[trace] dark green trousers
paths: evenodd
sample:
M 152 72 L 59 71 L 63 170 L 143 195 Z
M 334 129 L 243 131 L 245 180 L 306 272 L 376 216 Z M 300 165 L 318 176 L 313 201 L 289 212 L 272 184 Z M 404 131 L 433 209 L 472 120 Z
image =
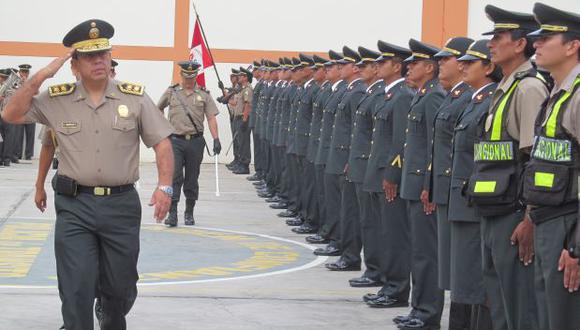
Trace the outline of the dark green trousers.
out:
M 105 316 L 101 329 L 126 329 L 125 315 L 129 312 L 137 296 L 136 284 L 138 279 L 137 266 L 139 251 L 139 236 L 141 217 L 141 206 L 138 194 L 134 189 L 123 193 L 107 196 L 97 196 L 81 193 L 76 198 L 55 194 L 55 205 L 57 216 L 55 231 L 55 252 L 59 292 L 62 303 L 62 313 L 66 330 L 82 330 L 93 329 L 93 305 L 97 286 L 100 291 L 103 311 Z
M 384 253 L 384 238 L 381 234 L 381 206 L 384 199 L 384 194 L 380 198 L 381 194 L 367 192 L 362 190 L 362 183 L 356 183 L 356 190 L 359 203 L 361 226 L 361 236 L 364 254 L 364 261 L 366 268 L 365 272 L 363 276 L 370 278 L 376 281 L 382 281 L 381 261 Z
M 182 188 L 186 199 L 193 200 L 197 200 L 199 193 L 199 186 L 198 181 L 205 144 L 205 140 L 201 137 L 194 138 L 187 140 L 175 137 L 172 137 L 171 140 L 173 148 L 174 160 L 173 189 L 173 193 L 172 200 L 179 202 Z
M 340 239 L 341 238 L 340 234 L 341 232 L 340 228 L 341 206 L 342 202 L 341 193 L 344 183 L 344 176 L 332 174 L 324 173 L 324 194 L 326 213 L 325 222 L 320 231 L 321 236 L 327 238 L 333 242 L 334 246 L 341 248 Z
M 567 234 L 572 228 L 577 221 L 577 213 L 561 216 L 538 224 L 535 228 L 535 289 L 538 300 L 540 325 L 539 329 L 546 329 L 571 330 L 580 328 L 580 292 L 569 293 L 563 286 L 563 272 L 557 271 L 558 263 L 565 239 Z
M 536 299 L 534 291 L 534 263 L 526 267 L 519 259 L 518 247 L 511 245 L 510 238 L 514 230 L 523 218 L 522 211 L 507 215 L 488 217 L 483 217 L 482 221 L 483 267 L 483 275 L 487 296 L 490 302 L 490 309 L 495 330 L 513 330 L 528 329 L 533 330 L 538 329 Z
M 451 231 L 450 224 L 448 220 L 448 206 L 438 204 L 436 210 L 438 237 L 438 284 L 440 289 L 445 290 L 450 290 L 450 271 L 451 263 L 450 256 L 451 250 L 450 239 Z
M 348 263 L 350 265 L 360 265 L 361 261 L 362 241 L 361 236 L 360 217 L 359 208 L 355 185 L 354 183 L 344 178 L 344 183 L 342 187 L 341 196 L 340 236 L 340 246 L 342 250 L 341 259 Z

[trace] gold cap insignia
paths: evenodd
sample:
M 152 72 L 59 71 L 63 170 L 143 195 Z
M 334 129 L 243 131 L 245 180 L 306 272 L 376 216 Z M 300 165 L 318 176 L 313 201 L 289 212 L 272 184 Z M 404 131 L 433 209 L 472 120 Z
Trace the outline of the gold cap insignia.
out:
M 100 32 L 100 30 L 96 27 L 96 23 L 95 22 L 91 22 L 91 28 L 89 31 L 89 38 L 91 39 L 95 39 L 99 38 Z
M 129 110 L 127 106 L 125 105 L 119 105 L 117 112 L 121 118 L 127 118 L 129 115 Z

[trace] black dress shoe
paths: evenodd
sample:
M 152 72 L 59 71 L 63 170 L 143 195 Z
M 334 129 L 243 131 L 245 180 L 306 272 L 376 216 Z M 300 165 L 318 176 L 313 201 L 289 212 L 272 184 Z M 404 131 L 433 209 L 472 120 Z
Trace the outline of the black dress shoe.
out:
M 269 206 L 270 208 L 275 209 L 286 209 L 288 207 L 288 203 L 286 203 L 280 202 L 282 203 L 278 203 L 270 205 Z
M 260 179 L 260 180 L 252 182 L 252 185 L 256 186 L 260 186 L 265 185 L 265 182 L 264 181 Z
M 440 329 L 440 325 L 431 325 L 427 324 L 422 320 L 418 318 L 414 317 L 412 317 L 406 322 L 398 324 L 398 328 L 400 329 L 407 330 L 435 330 Z
M 265 198 L 269 198 L 274 196 L 274 193 L 268 192 L 270 193 L 266 193 L 267 192 L 263 193 L 258 193 L 258 197 Z
M 408 301 L 398 300 L 400 299 L 391 298 L 387 296 L 382 296 L 377 299 L 371 300 L 370 300 L 366 302 L 369 307 L 376 308 L 389 308 L 404 307 L 408 307 L 409 305 Z
M 316 249 L 313 253 L 316 255 L 321 256 L 339 256 L 342 254 L 341 253 L 340 249 L 330 245 L 324 246 L 326 247 Z
M 292 231 L 298 234 L 311 234 L 316 233 L 318 229 L 313 227 L 312 226 L 307 224 L 303 224 L 303 225 L 297 228 L 293 228 Z
M 261 179 L 260 175 L 257 173 L 253 174 L 255 175 L 249 176 L 246 178 L 248 181 L 260 181 Z
M 403 324 L 408 322 L 414 317 L 410 315 L 400 315 L 393 318 L 393 322 L 396 324 Z
M 248 174 L 250 173 L 249 168 L 248 166 L 241 166 L 234 168 L 232 171 L 233 174 L 240 175 Z
M 20 162 L 18 158 L 14 158 L 13 160 L 12 158 L 12 163 L 17 164 L 21 163 Z
M 271 198 L 266 199 L 265 202 L 268 203 L 277 203 L 281 201 L 282 199 L 278 196 L 277 195 Z
M 293 218 L 295 219 L 290 219 L 286 220 L 286 224 L 289 226 L 301 226 L 304 222 L 303 220 L 298 218 Z
M 351 287 L 382 287 L 383 283 L 379 281 L 374 280 L 370 278 L 366 277 L 362 276 L 364 277 L 356 278 L 349 280 L 349 283 Z
M 365 303 L 371 301 L 379 299 L 383 297 L 385 295 L 381 292 L 383 291 L 379 291 L 379 292 L 375 294 L 373 293 L 368 293 L 364 295 L 362 299 Z
M 11 160 L 4 160 L 3 164 L 5 167 L 9 167 L 11 162 L 9 161 Z
M 335 271 L 360 271 L 361 268 L 360 265 L 351 265 L 347 263 L 341 259 L 337 261 L 332 263 L 328 263 L 324 265 L 328 270 Z
M 309 236 L 305 238 L 306 242 L 313 244 L 327 244 L 331 241 L 330 240 L 323 237 L 318 234 L 311 236 Z
M 297 216 L 297 212 L 289 210 L 287 210 L 283 212 L 277 214 L 278 217 L 287 218 L 293 218 Z

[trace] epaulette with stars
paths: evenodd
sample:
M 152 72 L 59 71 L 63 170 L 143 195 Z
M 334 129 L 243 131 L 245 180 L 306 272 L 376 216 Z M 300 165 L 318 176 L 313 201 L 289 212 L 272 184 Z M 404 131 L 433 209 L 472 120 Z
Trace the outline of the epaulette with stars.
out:
M 466 88 L 459 87 L 454 90 L 453 90 L 452 94 L 452 98 L 459 98 L 463 93 L 466 89 Z
M 65 83 L 63 84 L 55 85 L 51 86 L 48 88 L 49 96 L 52 97 L 67 95 L 72 94 L 76 88 L 76 84 L 74 83 Z
M 422 96 L 426 94 L 427 94 L 427 92 L 431 91 L 435 85 L 433 82 L 432 82 L 425 86 L 418 91 L 418 94 Z
M 144 94 L 144 86 L 136 84 L 125 82 L 118 84 L 118 86 L 119 90 L 123 93 L 141 96 Z
M 487 92 L 483 91 L 477 94 L 474 99 L 474 103 L 480 103 L 488 97 L 492 95 L 493 95 L 494 91 L 492 90 Z

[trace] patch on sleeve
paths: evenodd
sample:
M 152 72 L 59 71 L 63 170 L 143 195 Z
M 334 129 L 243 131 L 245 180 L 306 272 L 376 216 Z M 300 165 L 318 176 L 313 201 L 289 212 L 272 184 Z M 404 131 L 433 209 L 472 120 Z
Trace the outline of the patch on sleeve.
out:
M 53 85 L 48 88 L 49 96 L 52 97 L 60 96 L 64 95 L 68 95 L 73 93 L 76 87 L 76 84 L 72 83 L 64 83 L 66 84 Z
M 122 93 L 135 95 L 142 96 L 144 93 L 144 86 L 136 84 L 125 82 L 122 83 L 117 86 Z

